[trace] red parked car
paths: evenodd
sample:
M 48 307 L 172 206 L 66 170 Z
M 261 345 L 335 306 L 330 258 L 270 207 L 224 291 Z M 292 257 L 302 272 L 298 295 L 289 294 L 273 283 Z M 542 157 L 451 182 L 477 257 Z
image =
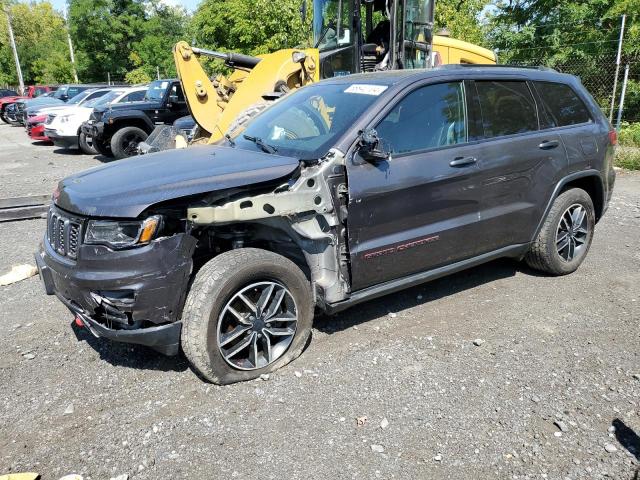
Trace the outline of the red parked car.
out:
M 26 128 L 29 136 L 32 140 L 37 141 L 45 141 L 49 142 L 51 140 L 44 134 L 45 124 L 47 119 L 47 115 L 41 115 L 32 117 L 28 120 Z
M 26 99 L 34 98 L 51 91 L 55 91 L 57 88 L 57 86 L 39 85 L 34 86 L 28 86 L 26 92 L 24 96 L 8 96 L 0 98 L 0 118 L 6 123 L 10 123 L 5 117 L 5 110 L 7 106 L 19 100 Z

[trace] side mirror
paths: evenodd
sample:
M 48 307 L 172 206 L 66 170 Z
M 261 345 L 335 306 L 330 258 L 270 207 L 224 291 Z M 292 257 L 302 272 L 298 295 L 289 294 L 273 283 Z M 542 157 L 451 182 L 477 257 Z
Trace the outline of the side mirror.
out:
M 389 158 L 389 153 L 384 151 L 382 147 L 381 142 L 375 129 L 370 128 L 363 131 L 361 135 L 359 153 L 362 158 L 370 162 L 376 162 L 386 160 Z

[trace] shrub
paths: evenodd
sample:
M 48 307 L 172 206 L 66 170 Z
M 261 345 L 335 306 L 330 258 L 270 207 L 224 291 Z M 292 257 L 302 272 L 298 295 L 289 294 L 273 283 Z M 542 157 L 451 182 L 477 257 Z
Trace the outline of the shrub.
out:
M 614 164 L 619 167 L 630 170 L 640 170 L 640 148 L 634 147 L 622 146 L 618 146 L 616 150 L 615 159 Z
M 626 147 L 640 147 L 640 123 L 634 123 L 622 122 L 619 134 L 619 145 Z

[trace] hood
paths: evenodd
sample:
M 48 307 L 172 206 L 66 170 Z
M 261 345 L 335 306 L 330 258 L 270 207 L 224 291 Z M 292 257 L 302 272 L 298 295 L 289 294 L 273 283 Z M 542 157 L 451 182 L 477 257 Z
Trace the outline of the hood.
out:
M 153 204 L 182 197 L 276 180 L 293 173 L 299 164 L 298 159 L 253 151 L 221 146 L 197 146 L 185 149 L 169 150 L 117 161 L 67 177 L 59 183 L 55 203 L 63 209 L 82 215 L 104 217 L 135 218 L 147 208 Z
M 158 101 L 138 101 L 136 102 L 116 103 L 102 106 L 94 108 L 94 111 L 98 113 L 103 113 L 106 111 L 136 110 L 147 110 L 162 107 L 162 102 Z
M 4 97 L 0 98 L 0 105 L 2 105 L 6 103 L 11 103 L 15 102 L 19 100 L 23 100 L 29 99 L 29 97 L 23 96 L 11 96 L 9 97 Z
M 61 100 L 51 97 L 44 97 L 46 98 L 41 98 L 29 99 L 24 101 L 25 108 L 40 106 L 51 105 L 63 105 L 66 103 Z
M 75 105 L 73 106 L 69 106 L 65 104 L 59 105 L 56 104 L 55 106 L 32 106 L 27 109 L 27 114 L 32 114 L 45 115 L 51 113 L 55 113 L 61 115 L 65 113 L 69 110 L 74 109 Z M 71 111 L 67 113 L 72 113 Z

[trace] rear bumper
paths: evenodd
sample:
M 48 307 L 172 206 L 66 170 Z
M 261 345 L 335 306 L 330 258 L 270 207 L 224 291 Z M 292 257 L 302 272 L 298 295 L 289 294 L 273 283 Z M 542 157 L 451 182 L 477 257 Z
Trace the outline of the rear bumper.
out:
M 55 145 L 66 149 L 79 148 L 78 141 L 78 136 L 65 136 L 59 135 L 56 131 L 49 129 L 44 128 L 44 135 L 50 139 Z
M 57 254 L 45 237 L 35 258 L 45 291 L 49 295 L 56 295 L 65 306 L 96 336 L 121 342 L 145 345 L 167 355 L 178 354 L 181 328 L 180 315 L 187 289 L 192 267 L 191 255 L 196 241 L 185 233 L 157 240 L 146 246 L 129 250 L 113 251 L 101 246 L 81 246 L 78 252 L 78 260 L 74 262 Z

